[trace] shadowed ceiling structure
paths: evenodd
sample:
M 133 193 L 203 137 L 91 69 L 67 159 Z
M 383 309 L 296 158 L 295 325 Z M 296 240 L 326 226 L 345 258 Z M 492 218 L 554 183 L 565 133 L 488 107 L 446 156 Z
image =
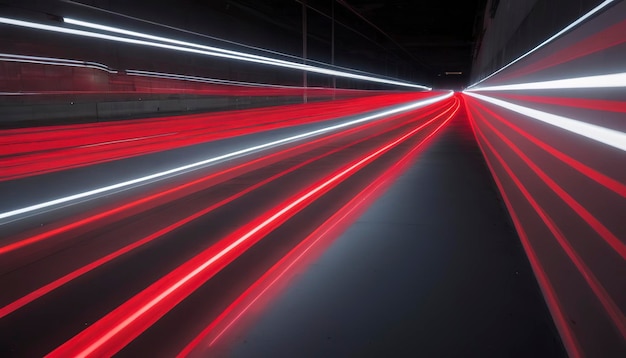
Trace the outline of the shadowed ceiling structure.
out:
M 269 0 L 265 1 L 235 0 L 198 1 L 194 0 L 136 1 L 100 0 L 83 0 L 74 2 L 182 29 L 210 35 L 219 38 L 288 53 L 302 57 L 303 22 L 306 22 L 307 43 L 307 58 L 337 65 L 444 88 L 459 88 L 468 84 L 475 41 L 480 32 L 486 0 L 444 0 L 440 1 L 376 0 Z M 305 20 L 303 16 L 303 8 L 307 8 Z

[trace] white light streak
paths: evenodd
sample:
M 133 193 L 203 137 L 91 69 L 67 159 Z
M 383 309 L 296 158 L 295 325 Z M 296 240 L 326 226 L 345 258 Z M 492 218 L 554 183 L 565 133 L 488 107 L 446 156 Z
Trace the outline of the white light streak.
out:
M 256 55 L 209 46 L 152 35 L 124 29 L 84 21 L 70 18 L 64 18 L 64 22 L 75 25 L 131 36 L 178 45 L 196 48 L 235 56 L 240 60 L 270 64 L 273 62 L 275 66 L 284 67 L 325 74 L 358 79 L 395 85 L 413 87 L 430 90 L 430 88 L 424 86 L 411 84 L 403 82 L 356 74 L 316 67 L 293 62 Z
M 106 65 L 94 62 L 67 59 L 44 57 L 12 54 L 0 53 L 0 61 L 11 62 L 32 63 L 37 64 L 54 65 L 89 68 L 96 69 L 115 74 L 117 71 L 111 69 Z
M 626 73 L 619 73 L 613 74 L 592 76 L 555 80 L 516 84 L 493 86 L 482 87 L 466 90 L 467 92 L 494 91 L 530 90 L 555 89 L 569 89 L 592 88 L 607 88 L 626 87 Z
M 190 42 L 177 40 L 143 33 L 94 23 L 79 20 L 70 18 L 63 18 L 64 22 L 70 24 L 89 28 L 99 30 L 121 34 L 150 40 L 163 42 L 183 46 L 191 47 L 209 51 L 213 51 L 231 55 L 240 56 L 266 61 L 273 61 L 277 63 L 288 64 L 293 64 L 292 62 L 250 54 L 218 48 L 216 47 L 203 45 Z
M 554 40 L 578 25 L 604 8 L 616 0 L 606 0 L 558 32 L 529 51 L 525 53 L 501 68 L 482 79 L 471 85 L 467 88 L 472 88 L 499 73 L 514 64 L 533 53 Z
M 626 133 L 588 123 L 574 119 L 545 112 L 525 107 L 497 99 L 474 93 L 466 92 L 466 94 L 476 98 L 540 121 L 593 140 L 626 152 Z
M 133 186 L 147 183 L 154 180 L 158 180 L 175 175 L 179 175 L 185 172 L 198 169 L 225 160 L 279 146 L 296 141 L 309 138 L 357 124 L 392 115 L 412 110 L 444 100 L 452 96 L 454 92 L 450 92 L 440 96 L 414 102 L 343 123 L 287 137 L 267 143 L 246 148 L 236 151 L 164 171 L 118 183 L 56 199 L 22 208 L 0 213 L 0 220 L 10 218 L 40 210 L 45 209 L 72 202 L 121 189 L 127 189 Z
M 131 44 L 171 50 L 215 57 L 225 58 L 235 60 L 269 65 L 335 76 L 386 84 L 420 89 L 425 90 L 431 90 L 431 88 L 425 86 L 404 82 L 356 74 L 300 64 L 293 62 L 278 60 L 265 57 L 230 51 L 223 50 L 219 51 L 172 45 L 166 43 L 154 42 L 87 31 L 56 26 L 26 21 L 0 17 L 0 24 L 4 24 L 59 33 Z M 92 24 L 99 26 L 103 25 Z
M 179 74 L 173 74 L 139 70 L 126 70 L 126 75 L 141 76 L 159 78 L 182 80 L 188 81 L 205 83 L 251 87 L 273 88 L 290 89 L 303 89 L 305 87 L 280 85 L 263 83 L 259 83 L 236 81 L 222 79 L 208 78 L 195 76 L 191 76 Z M 307 87 L 307 89 L 314 89 L 317 87 Z

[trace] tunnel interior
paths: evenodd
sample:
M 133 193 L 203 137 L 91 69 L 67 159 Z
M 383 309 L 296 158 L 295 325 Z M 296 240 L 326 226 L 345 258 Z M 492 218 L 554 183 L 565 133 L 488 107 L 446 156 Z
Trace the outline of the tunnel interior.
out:
M 626 2 L 619 0 L 486 0 L 458 1 L 306 0 L 128 1 L 106 0 L 1 0 L 0 5 L 0 313 L 0 356 L 54 356 L 381 357 L 625 357 L 626 349 Z

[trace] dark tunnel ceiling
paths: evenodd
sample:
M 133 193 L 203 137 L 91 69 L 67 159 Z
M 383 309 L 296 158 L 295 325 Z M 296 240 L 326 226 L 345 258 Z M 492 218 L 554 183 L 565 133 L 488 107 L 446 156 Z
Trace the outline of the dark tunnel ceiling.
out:
M 486 0 L 341 0 L 334 2 L 337 28 L 343 28 L 344 35 L 347 27 L 354 31 L 349 35 L 358 38 L 368 37 L 370 41 L 358 41 L 351 50 L 354 56 L 363 56 L 378 57 L 391 54 L 410 65 L 415 80 L 422 80 L 438 86 L 458 86 L 468 81 L 471 67 L 474 39 L 480 30 Z M 292 23 L 295 32 L 301 18 L 301 5 L 305 0 L 229 0 L 230 6 L 248 7 L 271 19 L 285 23 Z M 309 30 L 314 36 L 316 27 L 321 24 L 313 20 L 319 13 L 330 14 L 333 0 L 306 0 L 306 5 L 310 7 L 309 12 Z M 445 72 L 463 72 L 461 76 Z M 284 4 L 296 2 L 296 6 Z M 326 22 L 320 26 L 327 26 Z
M 337 1 L 338 4 L 346 4 L 391 38 L 398 45 L 396 51 L 402 51 L 401 47 L 419 62 L 422 67 L 430 72 L 438 72 L 468 70 L 471 62 L 471 55 L 477 21 L 481 18 L 486 0 L 433 0 L 429 1 L 419 0 L 392 0 L 388 1 L 364 0 Z
M 456 87 L 467 83 L 471 66 L 474 39 L 480 31 L 486 0 L 335 0 L 337 64 L 396 77 L 401 77 L 434 85 Z M 305 1 L 308 7 L 309 57 L 330 63 L 330 22 L 333 0 L 188 0 L 164 1 L 74 0 L 77 2 L 161 23 L 177 26 L 231 40 L 301 55 L 302 5 Z M 220 28 L 197 24 L 202 14 L 208 12 L 227 18 L 233 18 L 254 28 L 266 30 L 267 38 L 271 37 L 273 30 L 279 40 L 275 41 L 264 40 L 261 34 L 237 37 L 234 31 L 220 33 Z M 387 58 L 387 65 L 362 65 L 358 63 L 357 58 Z M 445 73 L 462 71 L 463 75 Z M 316 43 L 321 50 L 315 51 Z M 355 59 L 354 64 L 349 61 Z

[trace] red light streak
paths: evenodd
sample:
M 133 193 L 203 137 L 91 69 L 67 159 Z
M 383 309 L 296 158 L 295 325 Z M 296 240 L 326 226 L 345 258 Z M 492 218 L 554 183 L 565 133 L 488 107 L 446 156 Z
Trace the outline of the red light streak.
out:
M 467 108 L 468 117 L 476 140 L 481 150 L 492 175 L 501 195 L 509 212 L 534 273 L 539 283 L 556 326 L 559 332 L 569 356 L 574 357 L 583 357 L 582 350 L 569 324 L 557 294 L 533 247 L 530 242 L 525 230 L 512 202 L 503 186 L 500 178 L 494 168 L 492 163 L 483 146 L 483 142 L 478 138 L 476 124 L 469 108 Z
M 475 126 L 474 128 L 477 135 L 486 145 L 516 186 L 536 212 L 570 259 L 594 293 L 610 318 L 612 322 L 624 338 L 626 338 L 626 319 L 621 311 L 601 284 L 593 273 L 580 257 L 547 212 L 543 209 L 532 195 L 495 148 L 487 139 L 479 127 Z
M 14 218 L 19 215 L 30 215 L 37 210 L 51 210 L 56 206 L 69 203 L 74 203 L 78 200 L 82 200 L 103 194 L 110 193 L 116 190 L 127 189 L 133 186 L 145 184 L 149 181 L 166 179 L 166 177 L 179 175 L 189 171 L 197 170 L 227 160 L 265 150 L 272 149 L 299 141 L 325 135 L 348 127 L 352 127 L 365 122 L 369 122 L 393 115 L 410 111 L 420 108 L 448 99 L 453 95 L 452 91 L 443 95 L 398 106 L 354 119 L 308 131 L 289 136 L 284 136 L 279 139 L 233 151 L 177 167 L 124 181 L 77 193 L 71 195 L 0 213 L 0 219 Z
M 126 345 L 201 285 L 270 232 L 344 180 L 382 155 L 406 140 L 437 119 L 448 113 L 450 109 L 415 128 L 391 142 L 379 148 L 368 155 L 346 166 L 332 174 L 239 229 L 168 274 L 62 345 L 50 353 L 49 357 L 73 355 L 81 356 L 113 354 Z
M 308 105 L 298 105 L 224 113 L 167 117 L 156 119 L 123 121 L 119 123 L 103 123 L 80 126 L 45 127 L 38 129 L 30 129 L 6 130 L 0 141 L 2 153 L 0 180 L 7 180 L 110 161 L 232 137 L 326 120 L 346 115 L 354 115 L 385 106 L 390 106 L 412 99 L 430 97 L 432 94 L 411 94 L 381 96 Z M 107 145 L 107 151 L 100 150 L 99 145 Z
M 472 103 L 486 112 L 492 117 L 515 131 L 539 147 L 568 165 L 582 174 L 618 194 L 623 197 L 626 197 L 626 185 L 614 179 L 609 177 L 598 171 L 582 163 L 562 152 L 537 139 L 537 138 L 506 120 L 477 101 L 466 98 L 467 103 Z
M 470 88 L 474 87 L 490 78 L 495 76 L 513 65 L 519 62 L 536 51 L 542 48 L 578 26 L 586 21 L 597 13 L 601 11 L 616 0 L 605 0 L 585 14 L 549 38 L 533 48 L 497 70 L 494 72 L 476 82 L 468 87 Z
M 186 357 L 203 341 L 211 334 L 210 347 L 230 328 L 279 281 L 284 279 L 285 275 L 297 264 L 301 265 L 301 259 L 306 258 L 309 262 L 315 254 L 311 252 L 316 246 L 326 247 L 369 207 L 399 175 L 407 169 L 417 155 L 419 150 L 453 118 L 460 109 L 460 105 L 435 129 L 426 137 L 417 144 L 390 168 L 377 178 L 369 185 L 310 234 L 266 272 L 236 299 L 180 352 L 176 357 Z M 319 254 L 321 250 L 317 249 L 315 253 Z
M 626 259 L 626 246 L 607 228 L 594 216 L 560 186 L 547 174 L 538 166 L 517 146 L 492 125 L 488 120 L 479 113 L 477 113 L 477 117 L 481 119 L 483 123 L 507 145 L 518 157 L 522 159 L 527 166 L 562 200 L 592 228 L 603 238 L 606 243 L 624 259 Z
M 155 240 L 192 221 L 205 215 L 210 212 L 235 200 L 283 176 L 318 160 L 357 144 L 378 136 L 384 132 L 378 132 L 334 149 L 300 163 L 253 185 L 242 191 L 172 224 L 165 227 L 144 238 L 137 241 L 69 273 L 58 279 L 26 295 L 4 307 L 0 308 L 0 319 L 48 293 L 58 288 L 74 279 L 107 263 L 137 248 Z M 3 248 L 6 251 L 0 251 L 0 254 L 7 252 L 11 249 L 15 249 L 26 245 L 31 242 L 24 240 L 15 245 Z M 341 135 L 345 135 L 373 126 L 380 123 L 368 123 L 360 127 L 351 129 Z M 384 133 L 405 126 L 407 122 L 402 122 L 391 127 L 385 128 Z M 202 178 L 200 180 L 183 185 L 187 187 L 201 181 L 204 182 L 208 178 Z M 58 233 L 55 231 L 50 231 L 45 233 L 49 237 Z M 209 178 L 224 174 L 224 171 L 210 176 Z M 268 158 L 260 158 L 252 162 L 257 162 L 261 160 L 265 160 Z M 226 170 L 231 172 L 238 167 Z M 179 186 L 173 190 L 180 190 Z M 251 163 L 245 163 L 248 167 Z M 145 198 L 140 202 L 146 202 Z M 160 193 L 159 197 L 165 195 Z M 310 147 L 310 142 L 306 144 Z M 340 136 L 337 133 L 335 137 Z M 276 156 L 278 153 L 271 156 Z
M 483 101 L 487 102 L 528 117 L 564 130 L 571 133 L 590 139 L 622 151 L 626 151 L 626 133 L 613 129 L 597 125 L 576 119 L 566 117 L 522 106 L 494 98 L 469 92 L 465 94 L 471 96 Z M 626 80 L 626 73 L 623 79 Z
M 543 58 L 531 65 L 505 75 L 500 78 L 507 79 L 520 77 L 546 69 L 552 67 L 611 48 L 626 42 L 626 38 L 623 33 L 626 33 L 626 21 L 622 21 L 604 30 L 575 43 L 575 46 L 571 46 L 561 51 L 552 54 Z
M 247 162 L 181 185 L 167 190 L 156 193 L 102 212 L 86 218 L 28 237 L 0 247 L 0 255 L 8 253 L 51 238 L 57 235 L 68 232 L 75 229 L 124 212 L 150 202 L 165 198 L 170 195 L 176 194 L 200 184 L 215 181 L 219 182 L 253 169 L 265 163 L 279 160 L 289 155 L 293 155 L 314 145 L 320 145 L 336 138 L 359 131 L 396 118 L 406 114 L 401 114 L 375 122 L 369 122 L 362 125 L 323 137 L 308 141 L 290 148 L 259 158 Z M 434 109 L 425 113 L 426 116 L 438 110 L 439 106 L 434 106 Z M 446 105 L 442 103 L 441 108 Z
M 626 110 L 623 94 L 626 78 L 622 67 L 626 25 L 623 2 L 616 2 L 602 14 L 595 10 L 610 3 L 606 1 L 594 10 L 598 15 L 579 28 L 566 34 L 554 44 L 534 53 L 542 44 L 499 70 L 463 93 L 476 98 L 465 97 L 477 140 L 506 203 L 568 353 L 572 356 L 587 356 L 620 355 L 626 335 L 622 286 L 626 248 L 622 215 L 626 196 L 625 171 L 623 165 L 625 136 L 622 118 Z
M 503 93 L 499 93 L 498 96 L 516 100 L 547 104 L 565 107 L 576 108 L 590 109 L 590 110 L 611 112 L 626 113 L 626 103 L 618 101 L 605 100 L 578 98 L 570 98 L 550 97 L 534 96 Z

